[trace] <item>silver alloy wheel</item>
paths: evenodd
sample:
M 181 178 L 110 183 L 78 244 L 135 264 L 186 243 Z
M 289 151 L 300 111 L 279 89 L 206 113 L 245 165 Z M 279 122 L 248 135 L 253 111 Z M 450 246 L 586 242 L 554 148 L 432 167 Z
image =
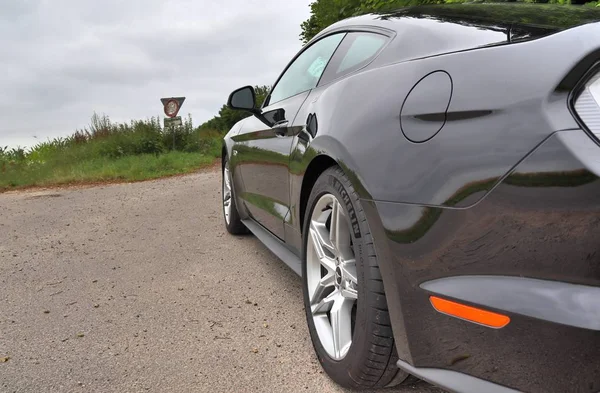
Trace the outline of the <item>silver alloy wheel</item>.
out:
M 338 361 L 345 357 L 352 343 L 353 326 L 354 322 L 353 309 L 356 304 L 358 296 L 356 263 L 352 243 L 349 221 L 343 208 L 337 198 L 331 194 L 325 194 L 318 201 L 315 206 L 310 219 L 309 236 L 307 240 L 306 268 L 308 295 L 316 332 L 323 347 L 329 356 Z
M 228 224 L 230 223 L 231 207 L 231 197 L 232 199 L 231 184 L 229 166 L 229 164 L 226 160 L 224 169 L 222 187 L 223 205 L 223 209 L 226 222 Z

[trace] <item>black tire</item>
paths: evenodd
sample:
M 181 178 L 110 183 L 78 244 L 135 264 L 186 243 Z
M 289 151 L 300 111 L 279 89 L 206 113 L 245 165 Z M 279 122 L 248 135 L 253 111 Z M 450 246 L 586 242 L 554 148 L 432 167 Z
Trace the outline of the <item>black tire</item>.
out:
M 396 367 L 397 356 L 383 284 L 371 235 L 361 203 L 348 178 L 339 167 L 335 166 L 326 170 L 316 181 L 308 201 L 303 225 L 303 249 L 302 262 L 304 303 L 310 336 L 319 361 L 328 375 L 338 384 L 351 389 L 368 389 L 388 387 L 399 384 L 409 376 Z M 359 225 L 350 231 L 355 255 L 358 284 L 358 297 L 356 308 L 355 327 L 352 338 L 352 343 L 348 352 L 344 358 L 338 361 L 329 356 L 321 343 L 314 324 L 308 293 L 307 276 L 307 242 L 311 217 L 316 203 L 324 194 L 331 194 L 336 197 L 344 209 L 347 217 L 356 217 Z
M 231 190 L 231 210 L 229 220 L 229 222 L 227 221 L 225 213 L 225 209 L 223 205 L 223 193 L 225 189 L 224 185 L 225 183 L 225 168 L 229 166 L 229 161 L 227 156 L 224 157 L 222 168 L 222 207 L 223 217 L 227 231 L 231 234 L 236 235 L 240 235 L 248 233 L 248 229 L 242 222 L 236 206 L 233 183 L 230 178 Z

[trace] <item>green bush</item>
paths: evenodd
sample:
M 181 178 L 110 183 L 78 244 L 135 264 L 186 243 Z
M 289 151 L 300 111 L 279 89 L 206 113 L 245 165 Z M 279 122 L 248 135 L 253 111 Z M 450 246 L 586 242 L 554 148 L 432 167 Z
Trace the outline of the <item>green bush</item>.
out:
M 223 132 L 198 127 L 194 129 L 191 116 L 185 119 L 182 126 L 167 130 L 161 126 L 161 118 L 155 117 L 145 120 L 136 120 L 129 123 L 112 123 L 107 116 L 94 114 L 88 127 L 74 132 L 70 137 L 58 138 L 39 143 L 29 150 L 21 148 L 0 148 L 0 190 L 23 186 L 61 184 L 73 182 L 98 181 L 113 179 L 141 180 L 179 173 L 185 173 L 212 162 L 215 158 L 220 156 Z

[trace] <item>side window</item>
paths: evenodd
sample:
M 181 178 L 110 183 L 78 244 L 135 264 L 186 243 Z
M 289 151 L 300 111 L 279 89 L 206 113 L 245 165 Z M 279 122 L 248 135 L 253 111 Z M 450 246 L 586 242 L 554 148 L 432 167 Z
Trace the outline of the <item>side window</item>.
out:
M 344 37 L 346 33 L 338 33 L 326 37 L 316 42 L 299 55 L 283 74 L 270 94 L 269 105 L 313 88 L 317 85 L 321 76 L 334 52 Z
M 376 56 L 389 38 L 381 34 L 361 32 L 348 33 L 326 71 L 322 79 L 321 84 L 333 80 L 357 70 L 365 66 Z

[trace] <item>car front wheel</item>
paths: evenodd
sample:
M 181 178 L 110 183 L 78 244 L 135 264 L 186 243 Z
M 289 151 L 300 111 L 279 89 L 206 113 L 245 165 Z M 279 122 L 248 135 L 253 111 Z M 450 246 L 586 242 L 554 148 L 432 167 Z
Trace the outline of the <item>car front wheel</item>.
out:
M 237 235 L 247 233 L 248 231 L 244 224 L 241 221 L 236 205 L 234 195 L 234 189 L 230 169 L 228 157 L 225 157 L 223 162 L 222 171 L 222 202 L 223 214 L 226 228 L 229 233 Z
M 303 230 L 303 287 L 305 308 L 310 335 L 319 361 L 330 377 L 340 385 L 354 389 L 379 388 L 399 383 L 408 376 L 395 366 L 397 358 L 382 280 L 371 236 L 360 201 L 349 180 L 338 166 L 324 171 L 315 184 L 308 201 Z

